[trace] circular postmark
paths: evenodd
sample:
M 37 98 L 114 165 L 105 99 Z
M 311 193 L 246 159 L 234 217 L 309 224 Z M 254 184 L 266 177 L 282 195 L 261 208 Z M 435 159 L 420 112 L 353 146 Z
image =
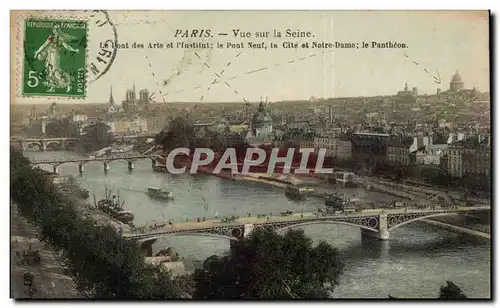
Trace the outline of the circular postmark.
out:
M 88 43 L 89 44 L 88 49 L 87 69 L 89 84 L 97 80 L 107 73 L 111 67 L 116 57 L 118 50 L 118 37 L 116 27 L 113 23 L 108 12 L 104 10 L 92 10 L 87 12 L 89 19 L 89 31 L 92 36 Z

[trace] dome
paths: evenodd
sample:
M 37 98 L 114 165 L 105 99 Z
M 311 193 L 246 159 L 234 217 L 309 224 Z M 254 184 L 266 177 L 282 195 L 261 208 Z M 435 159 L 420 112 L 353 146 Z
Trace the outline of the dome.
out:
M 457 83 L 461 83 L 463 82 L 462 78 L 458 72 L 457 70 L 456 72 L 453 76 L 451 82 Z
M 260 102 L 258 111 L 253 115 L 252 122 L 255 123 L 270 123 L 272 122 L 272 118 L 269 113 L 265 110 L 263 103 L 261 103 Z

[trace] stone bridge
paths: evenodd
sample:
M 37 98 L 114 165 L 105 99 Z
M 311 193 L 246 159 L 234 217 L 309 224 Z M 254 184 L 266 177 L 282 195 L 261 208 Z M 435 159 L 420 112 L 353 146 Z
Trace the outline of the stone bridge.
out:
M 262 229 L 277 231 L 283 230 L 289 228 L 313 224 L 323 224 L 327 223 L 351 225 L 361 228 L 362 236 L 368 236 L 384 240 L 389 239 L 391 231 L 397 228 L 417 220 L 439 216 L 452 215 L 468 215 L 475 216 L 482 213 L 491 211 L 489 206 L 480 206 L 476 207 L 459 207 L 447 209 L 438 209 L 434 210 L 424 209 L 416 209 L 374 210 L 350 214 L 339 214 L 326 216 L 322 216 L 312 213 L 295 214 L 295 215 L 264 218 L 247 217 L 238 219 L 238 221 L 230 223 L 224 223 L 219 220 L 210 220 L 199 222 L 187 222 L 175 223 L 172 225 L 167 224 L 162 228 L 151 230 L 147 232 L 135 232 L 123 233 L 123 237 L 137 240 L 166 235 L 205 235 L 216 236 L 235 240 L 246 236 L 255 230 Z
M 62 148 L 66 148 L 71 145 L 75 146 L 80 141 L 76 138 L 22 138 L 18 139 L 11 139 L 10 141 L 11 145 L 19 145 L 24 152 L 30 145 L 37 145 L 40 151 L 45 151 L 50 144 L 57 144 Z
M 128 162 L 128 168 L 131 172 L 134 168 L 134 161 L 141 159 L 151 159 L 152 161 L 153 167 L 156 166 L 156 159 L 160 157 L 159 155 L 115 155 L 113 156 L 100 157 L 90 158 L 82 158 L 51 160 L 45 160 L 31 161 L 31 165 L 34 167 L 42 165 L 51 165 L 53 168 L 53 173 L 58 175 L 58 169 L 60 165 L 67 163 L 74 163 L 78 164 L 80 173 L 84 173 L 84 165 L 89 162 L 98 161 L 103 162 L 105 172 L 109 171 L 111 162 L 121 160 Z

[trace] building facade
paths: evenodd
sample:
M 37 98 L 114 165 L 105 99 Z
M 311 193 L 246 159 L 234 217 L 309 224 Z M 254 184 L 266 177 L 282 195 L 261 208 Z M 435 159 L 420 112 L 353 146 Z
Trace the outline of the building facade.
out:
M 148 133 L 148 125 L 147 120 L 139 117 L 132 118 L 120 117 L 122 118 L 117 118 L 107 121 L 107 123 L 110 128 L 110 133 L 121 134 L 129 134 Z
M 444 155 L 446 154 L 448 146 L 447 144 L 429 144 L 429 145 L 422 147 L 417 150 L 416 157 L 416 163 L 420 165 L 435 165 L 439 166 L 440 165 Z
M 432 143 L 432 136 L 405 136 L 399 135 L 397 136 L 391 136 L 387 150 L 387 163 L 390 165 L 397 165 L 408 166 L 414 163 L 417 163 L 418 150 L 423 149 Z
M 414 138 L 407 136 L 391 136 L 387 148 L 387 164 L 394 166 L 400 165 L 402 166 L 406 166 L 410 165 L 410 159 L 411 147 L 414 142 Z
M 367 133 L 354 133 L 352 139 L 352 158 L 358 162 L 363 164 L 366 169 L 370 170 L 378 164 L 385 164 L 387 159 L 386 155 L 387 153 L 387 147 L 389 138 L 389 134 Z
M 476 175 L 489 176 L 491 172 L 491 136 L 478 135 L 459 141 L 455 142 L 449 145 L 447 153 L 448 159 L 448 172 L 451 176 L 460 178 L 469 175 Z
M 323 136 L 318 136 L 314 137 L 313 144 L 314 147 L 317 152 L 320 149 L 326 149 L 326 157 L 336 157 L 336 146 L 337 140 L 334 136 L 330 136 L 322 135 Z
M 336 157 L 341 160 L 346 160 L 351 158 L 352 156 L 352 144 L 351 137 L 352 139 L 352 134 L 348 132 L 349 133 L 341 133 L 335 143 L 336 153 Z

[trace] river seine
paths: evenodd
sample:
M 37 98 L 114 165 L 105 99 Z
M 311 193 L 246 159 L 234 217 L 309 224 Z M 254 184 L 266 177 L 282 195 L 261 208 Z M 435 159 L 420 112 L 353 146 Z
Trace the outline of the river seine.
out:
M 316 241 L 324 240 L 341 249 L 346 265 L 340 284 L 332 294 L 332 298 L 387 298 L 388 294 L 404 298 L 437 298 L 440 286 L 449 280 L 457 284 L 469 298 L 490 298 L 490 241 L 448 231 L 420 222 L 416 222 L 394 230 L 389 241 L 362 241 L 359 228 L 343 225 L 313 225 L 304 227 L 306 234 Z M 64 175 L 74 175 L 82 187 L 87 189 L 99 199 L 103 197 L 106 185 L 115 195 L 119 188 L 120 198 L 126 201 L 125 208 L 135 214 L 135 226 L 164 222 L 168 220 L 193 219 L 204 216 L 212 218 L 216 212 L 221 216 L 234 214 L 243 215 L 249 212 L 253 215 L 268 213 L 275 214 L 288 209 L 298 212 L 316 211 L 317 207 L 323 204 L 322 200 L 312 199 L 299 203 L 288 200 L 281 189 L 266 185 L 230 181 L 207 175 L 174 175 L 152 172 L 150 159 L 137 161 L 133 172 L 128 171 L 126 161 L 111 161 L 111 168 L 105 176 L 102 162 L 86 163 L 83 176 L 78 175 L 78 166 L 73 163 L 62 164 L 58 171 Z M 202 260 L 213 254 L 222 254 L 229 249 L 229 240 L 208 236 L 172 236 L 159 239 L 154 248 L 155 252 L 168 246 L 175 247 L 181 256 Z M 79 157 L 74 152 L 30 152 L 24 155 L 35 160 Z M 152 200 L 145 193 L 148 187 L 163 188 L 173 193 L 175 199 L 169 202 Z M 43 169 L 52 171 L 51 166 L 42 166 Z

